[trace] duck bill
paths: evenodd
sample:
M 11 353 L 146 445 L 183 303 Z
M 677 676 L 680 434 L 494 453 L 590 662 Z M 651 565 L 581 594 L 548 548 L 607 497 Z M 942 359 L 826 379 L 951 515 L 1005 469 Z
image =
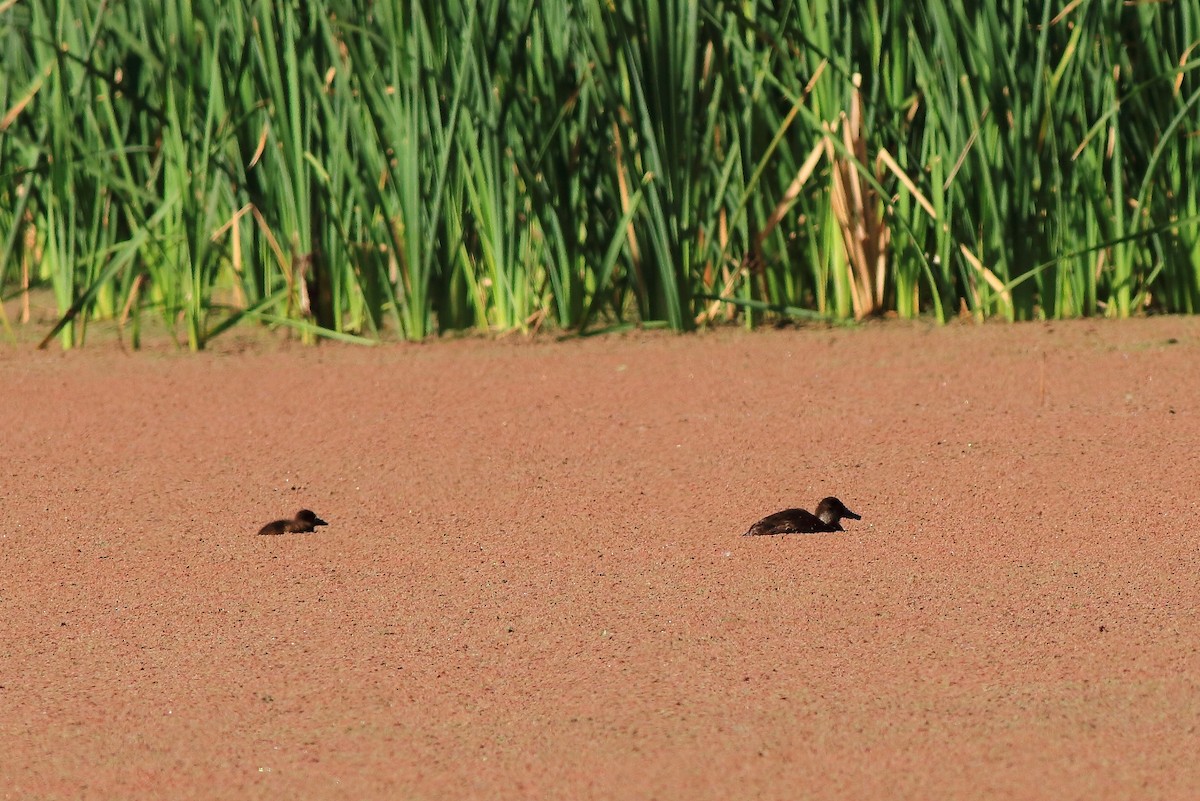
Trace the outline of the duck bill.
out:
M 845 508 L 844 513 L 844 517 L 856 520 L 860 520 L 862 519 L 860 515 L 849 510 Z

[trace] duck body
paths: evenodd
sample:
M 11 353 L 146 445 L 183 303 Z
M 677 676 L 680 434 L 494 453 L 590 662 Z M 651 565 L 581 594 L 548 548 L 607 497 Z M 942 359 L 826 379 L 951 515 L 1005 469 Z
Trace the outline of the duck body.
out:
M 803 533 L 823 533 L 845 531 L 839 522 L 844 518 L 861 520 L 861 516 L 848 509 L 841 501 L 834 497 L 827 497 L 818 504 L 815 514 L 799 508 L 789 509 L 774 513 L 756 522 L 745 532 L 745 536 L 752 536 Z
M 319 518 L 312 510 L 303 509 L 298 511 L 293 519 L 287 520 L 277 520 L 267 524 L 257 533 L 261 535 L 279 535 L 291 533 L 306 533 L 315 531 L 316 527 L 328 525 L 329 523 Z

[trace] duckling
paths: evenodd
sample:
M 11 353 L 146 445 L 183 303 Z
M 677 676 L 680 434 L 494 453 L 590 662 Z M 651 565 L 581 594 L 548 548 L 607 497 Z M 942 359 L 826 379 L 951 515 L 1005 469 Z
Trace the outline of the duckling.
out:
M 844 531 L 839 521 L 843 518 L 861 520 L 861 516 L 851 511 L 837 497 L 825 497 L 818 505 L 814 514 L 802 509 L 789 509 L 774 513 L 760 520 L 751 526 L 744 536 L 785 534 L 792 533 L 816 533 Z
M 313 511 L 306 509 L 300 509 L 292 520 L 277 520 L 267 524 L 257 533 L 261 535 L 278 535 L 290 533 L 302 533 L 313 532 L 317 526 L 324 526 L 329 524 L 320 518 Z

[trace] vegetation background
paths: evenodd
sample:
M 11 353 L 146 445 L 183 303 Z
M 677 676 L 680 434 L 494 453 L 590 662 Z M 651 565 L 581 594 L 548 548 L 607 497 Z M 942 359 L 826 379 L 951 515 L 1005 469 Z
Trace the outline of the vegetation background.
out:
M 0 0 L 0 293 L 21 322 L 30 320 L 30 292 L 51 288 L 59 321 L 49 332 L 67 348 L 83 342 L 90 319 L 115 319 L 136 345 L 144 315 L 158 315 L 193 350 L 242 321 L 291 326 L 310 338 L 421 338 L 437 331 L 563 329 L 585 332 L 625 325 L 662 325 L 681 330 L 734 318 L 748 325 L 776 315 L 846 320 L 876 314 L 1029 318 L 1196 311 L 1200 294 L 1200 84 L 1200 0 L 1043 2 L 858 0 L 708 0 L 382 0 L 372 1 Z

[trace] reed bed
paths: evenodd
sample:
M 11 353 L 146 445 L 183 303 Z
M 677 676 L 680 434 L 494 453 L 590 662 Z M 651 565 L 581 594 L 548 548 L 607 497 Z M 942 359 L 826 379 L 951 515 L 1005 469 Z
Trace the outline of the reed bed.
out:
M 58 320 L 47 335 L 69 348 L 84 342 L 89 321 L 114 320 L 136 345 L 144 316 L 154 315 L 193 350 L 237 324 L 287 326 L 303 336 L 369 341 L 458 330 L 591 332 L 632 325 L 687 329 L 731 320 L 750 325 L 782 316 L 836 320 L 879 315 L 1029 319 L 1196 311 L 1200 298 L 1200 94 L 1200 1 L 1017 3 L 795 0 L 791 2 L 646 0 L 412 0 L 194 3 L 181 0 L 0 0 L 0 282 L 6 330 L 29 319 L 30 292 L 52 290 Z

